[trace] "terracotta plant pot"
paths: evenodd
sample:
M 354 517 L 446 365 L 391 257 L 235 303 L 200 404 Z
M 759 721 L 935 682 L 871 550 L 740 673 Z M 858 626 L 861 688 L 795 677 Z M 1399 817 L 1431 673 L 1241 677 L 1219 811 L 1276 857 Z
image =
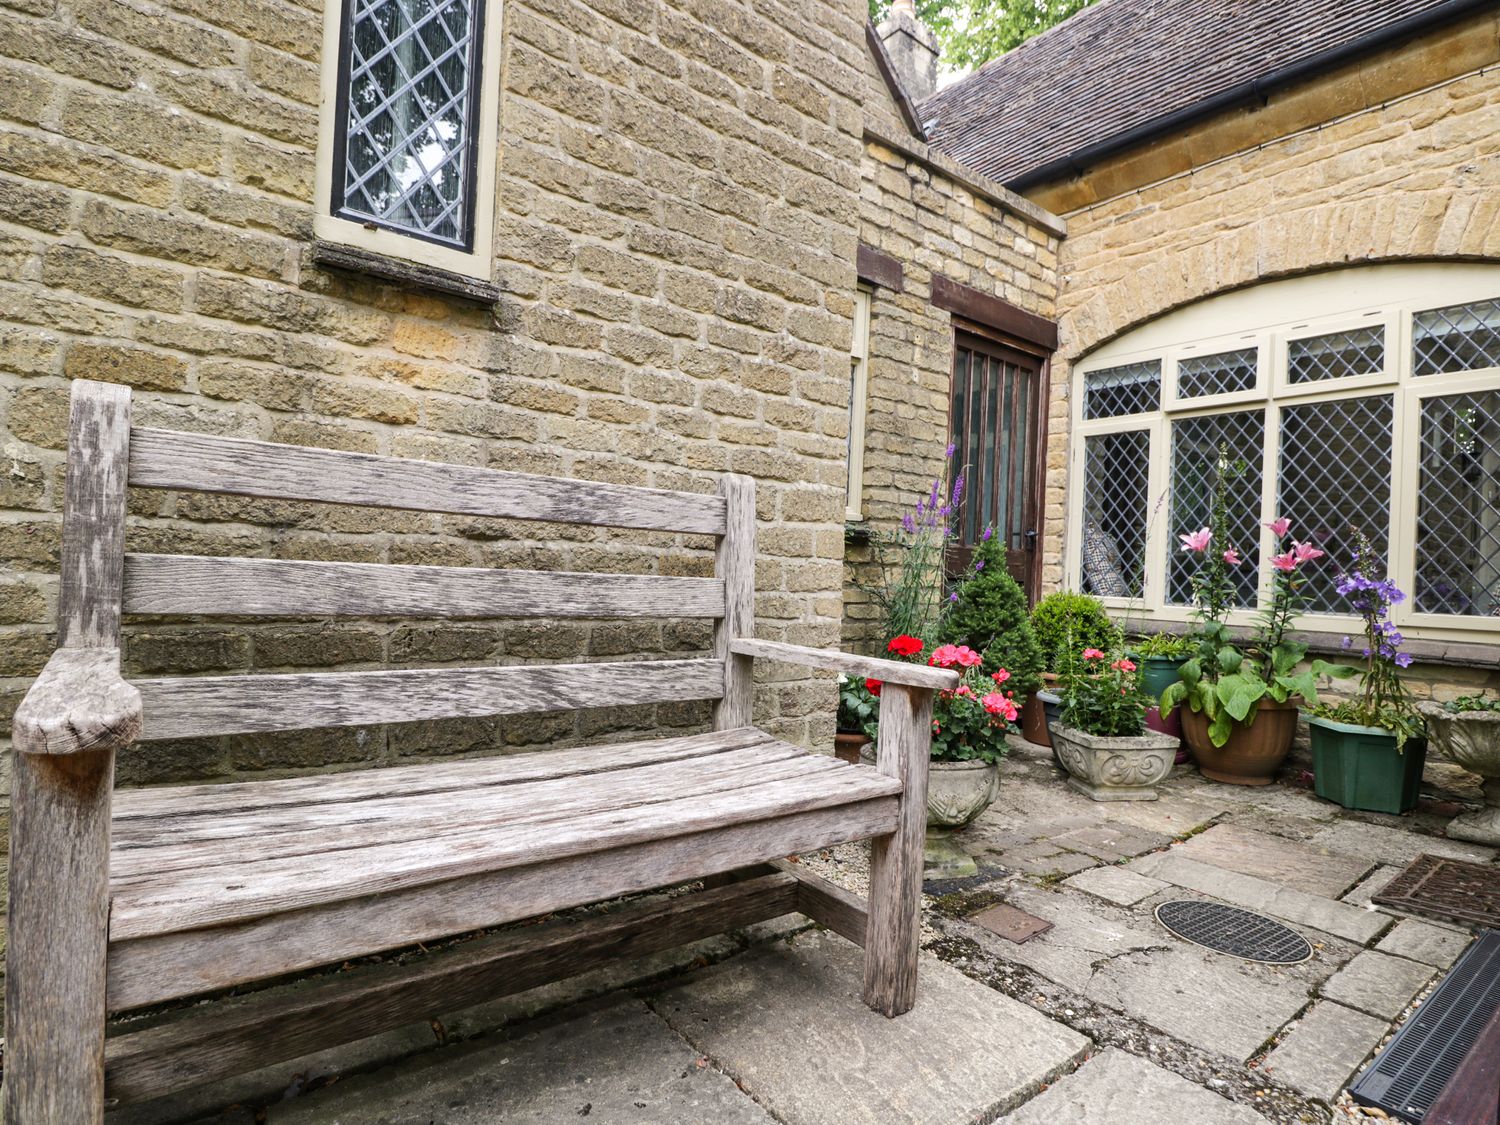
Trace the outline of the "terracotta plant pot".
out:
M 861 759 L 860 750 L 871 741 L 863 732 L 840 732 L 835 733 L 835 744 L 834 753 L 837 758 L 851 764 L 859 764 Z
M 1050 746 L 1051 742 L 1047 727 L 1046 715 L 1043 703 L 1038 697 L 1038 692 L 1031 692 L 1026 698 L 1020 718 L 1022 736 L 1031 743 L 1042 746 Z
M 1263 699 L 1258 704 L 1256 716 L 1252 724 L 1234 723 L 1228 740 L 1223 747 L 1215 747 L 1209 739 L 1207 716 L 1184 705 L 1173 711 L 1181 717 L 1184 737 L 1204 776 L 1226 783 L 1257 786 L 1270 784 L 1290 750 L 1298 719 L 1297 705 L 1292 702 L 1280 703 Z

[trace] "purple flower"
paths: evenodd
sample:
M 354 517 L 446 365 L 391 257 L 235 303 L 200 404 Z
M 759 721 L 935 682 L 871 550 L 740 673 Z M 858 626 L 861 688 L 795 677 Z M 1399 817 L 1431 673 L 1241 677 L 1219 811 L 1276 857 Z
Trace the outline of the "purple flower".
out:
M 959 595 L 956 591 L 949 595 L 948 599 L 950 603 L 956 603 L 959 599 Z
M 974 565 L 974 568 L 976 572 L 983 570 L 986 562 L 982 559 L 977 559 Z
M 1347 650 L 1352 646 L 1353 641 L 1351 636 L 1346 635 L 1342 638 L 1341 647 Z
M 946 459 L 950 459 L 954 456 L 956 449 L 956 443 L 951 442 L 946 446 L 945 457 Z
M 1408 653 L 1398 653 L 1394 658 L 1394 662 L 1398 667 L 1405 668 L 1409 667 L 1413 661 L 1413 657 Z
M 915 519 L 911 513 L 905 513 L 902 518 L 902 526 L 904 531 L 909 534 L 915 533 L 916 528 Z
M 993 537 L 994 529 L 992 525 L 986 527 L 982 535 L 982 542 L 987 542 Z

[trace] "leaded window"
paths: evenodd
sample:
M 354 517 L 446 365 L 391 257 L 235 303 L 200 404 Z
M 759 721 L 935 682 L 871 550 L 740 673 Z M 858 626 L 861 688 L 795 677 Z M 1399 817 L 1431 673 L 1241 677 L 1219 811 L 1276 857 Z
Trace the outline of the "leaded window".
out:
M 1413 319 L 1413 374 L 1417 376 L 1500 367 L 1500 300 L 1489 300 L 1419 312 Z
M 1158 359 L 1148 362 L 1131 364 L 1094 371 L 1085 376 L 1085 418 L 1094 419 L 1137 414 L 1156 410 L 1160 404 L 1161 363 Z
M 1198 398 L 1250 390 L 1255 386 L 1257 374 L 1257 349 L 1251 348 L 1202 356 L 1183 358 L 1178 362 L 1176 395 L 1180 399 Z
M 1172 426 L 1171 491 L 1171 527 L 1192 530 L 1207 526 L 1216 474 L 1222 471 L 1229 480 L 1228 509 L 1231 542 L 1215 544 L 1215 549 L 1235 548 L 1242 562 L 1231 570 L 1238 605 L 1253 606 L 1256 602 L 1259 560 L 1257 527 L 1262 483 L 1265 424 L 1264 411 L 1254 410 L 1189 417 L 1175 421 Z M 1185 606 L 1193 601 L 1192 578 L 1198 556 L 1179 551 L 1172 553 L 1168 571 L 1168 595 L 1171 602 Z
M 1359 328 L 1351 330 L 1290 341 L 1288 352 L 1288 380 L 1295 384 L 1379 374 L 1383 370 L 1385 355 L 1384 332 L 1382 328 Z
M 1150 507 L 1148 470 L 1150 438 L 1149 431 L 1139 430 L 1091 436 L 1085 440 L 1082 586 L 1085 592 L 1106 597 L 1140 597 L 1142 588 Z
M 1420 612 L 1472 616 L 1500 616 L 1500 391 L 1496 390 L 1430 398 L 1422 402 L 1416 550 L 1416 607 Z
M 342 26 L 338 118 L 335 148 L 333 211 L 336 216 L 451 247 L 471 250 L 474 240 L 475 166 L 483 0 L 345 0 Z

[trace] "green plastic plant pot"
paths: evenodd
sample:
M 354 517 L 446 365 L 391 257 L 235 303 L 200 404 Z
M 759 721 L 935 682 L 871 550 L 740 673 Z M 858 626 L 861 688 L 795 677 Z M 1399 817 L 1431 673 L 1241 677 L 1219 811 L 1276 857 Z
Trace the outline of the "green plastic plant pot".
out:
M 1397 753 L 1395 735 L 1382 728 L 1355 725 L 1308 715 L 1316 795 L 1350 809 L 1400 814 L 1411 810 L 1417 805 L 1427 749 L 1426 739 L 1409 739 L 1401 753 Z
M 1186 661 L 1187 657 L 1173 657 L 1148 656 L 1138 658 L 1141 679 L 1145 692 L 1153 702 L 1159 701 L 1162 694 L 1171 684 L 1177 682 L 1179 669 Z

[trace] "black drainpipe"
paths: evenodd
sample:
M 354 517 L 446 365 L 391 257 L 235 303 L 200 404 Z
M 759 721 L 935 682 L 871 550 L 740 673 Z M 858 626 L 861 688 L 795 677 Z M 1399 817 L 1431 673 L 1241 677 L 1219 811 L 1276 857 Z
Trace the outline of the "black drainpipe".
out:
M 1288 85 L 1325 72 L 1361 56 L 1481 10 L 1500 8 L 1496 0 L 1445 0 L 1435 6 L 1321 53 L 1301 60 L 1225 90 L 1192 105 L 1154 119 L 1056 159 L 1005 182 L 1005 186 L 1018 193 L 1038 184 L 1081 173 L 1089 166 L 1124 149 L 1148 142 L 1222 111 L 1257 102 L 1265 105 L 1269 88 Z

